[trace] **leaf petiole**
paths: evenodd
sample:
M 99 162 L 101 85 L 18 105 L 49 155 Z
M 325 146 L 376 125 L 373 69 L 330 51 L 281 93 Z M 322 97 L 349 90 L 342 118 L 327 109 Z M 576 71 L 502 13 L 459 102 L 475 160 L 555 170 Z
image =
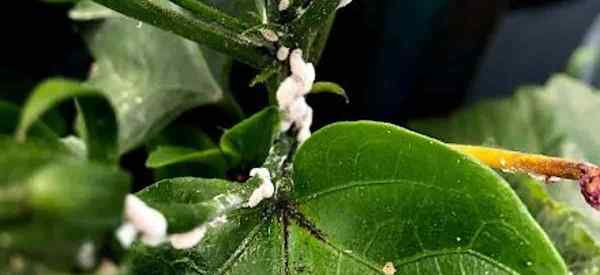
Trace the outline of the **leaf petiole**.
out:
M 600 167 L 593 164 L 566 159 L 535 154 L 531 154 L 501 149 L 492 148 L 480 146 L 449 144 L 450 147 L 472 157 L 493 168 L 508 172 L 522 172 L 531 174 L 544 176 L 548 178 L 554 177 L 579 181 L 582 194 L 590 206 L 600 209 Z

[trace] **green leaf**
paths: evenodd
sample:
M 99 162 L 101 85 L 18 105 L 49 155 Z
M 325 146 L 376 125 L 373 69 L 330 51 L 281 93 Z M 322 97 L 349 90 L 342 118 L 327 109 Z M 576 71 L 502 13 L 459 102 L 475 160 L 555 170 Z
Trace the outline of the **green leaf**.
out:
M 216 177 L 223 178 L 227 170 L 227 165 L 225 157 L 220 149 L 210 149 L 202 151 L 198 151 L 190 148 L 169 146 L 160 146 L 150 154 L 146 164 L 147 167 L 156 169 L 159 168 L 168 168 L 168 171 L 164 170 L 159 174 L 164 175 L 165 173 L 172 174 L 176 171 L 189 171 L 186 175 L 191 176 L 201 175 L 208 177 Z
M 76 265 L 76 256 L 84 242 L 96 242 L 120 225 L 124 199 L 129 190 L 129 177 L 112 165 L 83 161 L 36 139 L 29 139 L 27 143 L 17 143 L 10 138 L 0 136 L 0 149 L 3 153 L 0 157 L 0 236 L 3 240 L 0 244 L 0 258 L 19 256 L 34 260 L 62 270 L 72 270 Z
M 311 90 L 311 94 L 328 93 L 335 94 L 341 96 L 345 99 L 346 103 L 349 103 L 349 98 L 344 89 L 339 84 L 331 82 L 315 82 Z
M 279 112 L 276 107 L 269 107 L 241 122 L 225 132 L 221 138 L 220 148 L 209 146 L 196 149 L 187 147 L 166 145 L 167 146 L 157 146 L 151 153 L 146 163 L 149 168 L 158 168 L 176 165 L 175 171 L 191 171 L 190 175 L 224 177 L 227 170 L 234 168 L 248 169 L 259 166 L 264 162 L 275 137 L 279 124 Z M 164 171 L 168 174 L 172 173 Z
M 575 274 L 581 275 L 588 274 L 597 274 L 600 261 L 600 246 L 588 229 L 593 228 L 596 230 L 600 230 L 600 224 L 596 221 L 591 221 L 569 206 L 563 203 L 559 203 L 552 199 L 546 190 L 545 185 L 527 176 L 521 175 L 505 175 L 521 199 L 527 206 L 529 210 L 536 218 L 538 222 L 545 230 L 569 266 L 569 270 Z
M 566 269 L 559 255 L 505 181 L 491 170 L 435 141 L 390 125 L 368 122 L 335 124 L 318 132 L 301 147 L 294 161 L 294 174 L 295 188 L 292 195 L 302 213 L 325 236 L 326 242 L 306 244 L 306 236 L 291 240 L 291 247 L 298 245 L 298 251 L 314 246 L 306 253 L 311 261 L 291 260 L 292 267 L 303 265 L 327 274 L 322 268 L 331 272 L 340 267 L 345 274 L 353 271 L 343 263 L 351 262 L 365 269 L 380 270 L 386 262 L 393 262 L 399 274 L 428 273 L 459 273 L 463 270 L 468 270 L 467 274 L 566 274 Z M 328 260 L 319 260 L 318 253 L 336 259 L 341 266 L 327 264 Z
M 566 267 L 549 241 L 505 181 L 489 169 L 438 142 L 391 125 L 369 122 L 336 124 L 322 129 L 301 146 L 293 162 L 294 189 L 288 193 L 279 193 L 275 199 L 263 201 L 259 208 L 229 212 L 225 225 L 210 229 L 197 247 L 187 250 L 176 250 L 167 245 L 153 249 L 138 244 L 129 254 L 127 264 L 133 274 L 161 274 L 184 273 L 217 274 L 380 274 L 387 263 L 391 261 L 400 274 L 566 274 Z M 171 204 L 182 203 L 190 207 L 196 207 L 207 191 L 217 189 L 211 196 L 233 187 L 203 187 L 189 179 L 186 187 L 155 184 L 157 200 Z M 150 205 L 161 205 L 144 195 Z M 252 179 L 241 187 L 256 184 Z
M 278 132 L 279 126 L 279 110 L 275 107 L 269 107 L 245 120 L 225 132 L 221 138 L 220 143 L 221 150 L 228 157 L 231 167 L 241 166 L 247 169 L 259 166 L 264 162 L 275 137 Z
M 231 212 L 238 211 L 248 199 L 254 189 L 260 185 L 260 180 L 254 179 L 249 181 L 243 185 L 235 184 L 228 181 L 217 179 L 206 179 L 185 177 L 183 178 L 167 179 L 156 183 L 139 192 L 138 195 L 151 206 L 160 210 L 167 218 L 169 232 L 176 233 L 185 232 L 211 220 L 223 215 L 227 215 Z
M 0 135 L 12 136 L 17 129 L 19 120 L 20 112 L 19 108 L 11 103 L 0 101 L 0 117 L 2 117 L 2 120 L 0 120 Z M 56 144 L 58 140 L 58 136 L 49 128 L 42 122 L 39 121 L 34 123 L 29 131 L 29 135 L 40 138 L 40 140 Z
M 153 168 L 154 172 L 154 178 L 158 180 L 177 177 L 189 177 L 224 178 L 228 167 L 225 157 L 215 143 L 204 133 L 199 129 L 183 125 L 174 124 L 164 129 L 157 137 L 150 141 L 148 146 L 150 153 L 146 163 L 147 167 Z
M 85 130 L 84 138 L 86 145 L 89 159 L 105 162 L 116 163 L 118 159 L 117 144 L 118 127 L 115 114 L 111 105 L 107 100 L 104 95 L 94 88 L 79 83 L 71 80 L 57 78 L 48 80 L 37 86 L 32 93 L 23 108 L 22 115 L 16 133 L 16 139 L 22 142 L 25 141 L 27 133 L 34 123 L 46 112 L 62 102 L 70 99 L 77 98 L 78 113 L 81 115 Z
M 223 99 L 223 91 L 220 85 L 221 75 L 213 73 L 200 49 L 196 44 L 146 24 L 140 24 L 134 20 L 120 16 L 104 19 L 96 29 L 87 35 L 87 42 L 96 60 L 95 67 L 90 75 L 89 84 L 104 91 L 118 111 L 120 126 L 120 152 L 124 153 L 138 146 L 155 135 L 179 115 L 187 110 L 197 106 L 215 103 Z
M 600 127 L 594 122 L 596 118 L 600 118 L 600 97 L 597 92 L 577 81 L 562 75 L 553 78 L 543 87 L 532 87 L 520 89 L 513 97 L 508 99 L 487 101 L 479 103 L 453 115 L 448 119 L 436 119 L 413 122 L 411 127 L 432 136 L 437 137 L 447 142 L 494 146 L 516 150 L 564 157 L 596 163 L 600 163 L 600 141 L 597 137 Z M 577 222 L 578 226 L 594 237 L 595 242 L 600 242 L 600 228 L 593 224 L 600 218 L 600 213 L 588 206 L 582 198 L 577 184 L 572 182 L 560 182 L 546 186 L 548 191 L 554 199 L 564 202 L 585 216 L 585 223 Z M 561 224 L 548 223 L 537 218 L 547 232 L 555 232 L 563 229 Z M 559 239 L 553 238 L 562 252 L 566 250 L 565 245 L 573 244 L 563 242 Z M 589 253 L 581 249 L 580 245 L 568 248 L 579 253 Z M 577 265 L 569 260 L 569 266 Z M 569 255 L 563 255 L 568 259 Z

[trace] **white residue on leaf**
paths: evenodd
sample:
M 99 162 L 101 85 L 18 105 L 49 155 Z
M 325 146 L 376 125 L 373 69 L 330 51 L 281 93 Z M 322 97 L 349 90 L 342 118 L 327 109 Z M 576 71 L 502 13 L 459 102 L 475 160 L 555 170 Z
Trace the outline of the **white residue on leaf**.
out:
M 134 242 L 137 235 L 137 231 L 134 225 L 129 223 L 125 223 L 119 227 L 116 232 L 116 237 L 122 246 L 126 248 L 130 246 Z
M 290 49 L 284 46 L 282 46 L 278 49 L 277 54 L 277 56 L 278 60 L 283 61 L 284 61 L 288 58 L 290 50 Z
M 201 225 L 188 232 L 169 235 L 170 244 L 176 249 L 188 249 L 192 248 L 201 242 L 209 228 L 215 228 L 224 224 L 227 222 L 226 216 L 223 215 L 216 218 L 210 222 Z
M 260 178 L 261 182 L 260 186 L 255 189 L 251 195 L 246 205 L 247 207 L 254 208 L 264 200 L 273 197 L 275 192 L 275 188 L 271 180 L 270 172 L 265 168 L 256 168 L 251 170 L 250 176 Z
M 280 0 L 278 7 L 279 12 L 280 11 L 283 11 L 288 9 L 290 5 L 290 0 Z
M 264 39 L 265 38 L 267 41 L 271 42 L 275 42 L 279 41 L 279 37 L 278 36 L 273 30 L 267 29 L 261 29 L 261 31 L 260 31 Z
M 206 224 L 201 226 L 197 227 L 192 230 L 188 232 L 169 235 L 169 239 L 171 244 L 175 249 L 188 249 L 193 247 L 199 243 L 203 238 L 206 233 L 207 229 Z
M 89 270 L 89 269 L 93 268 L 96 263 L 96 258 L 95 247 L 94 243 L 90 241 L 85 241 L 79 249 L 77 255 L 77 264 L 82 268 L 85 270 Z
M 311 134 L 310 128 L 312 124 L 313 112 L 312 108 L 307 104 L 304 98 L 311 90 L 316 77 L 315 69 L 312 63 L 307 63 L 303 58 L 302 50 L 296 49 L 290 53 L 289 57 L 290 67 L 292 74 L 283 81 L 277 91 L 276 95 L 282 116 L 282 120 L 280 128 L 282 132 L 288 131 L 293 124 L 298 132 L 298 138 L 299 143 L 303 143 Z
M 339 5 L 338 3 L 337 9 L 342 8 L 348 5 L 353 1 L 351 0 L 340 0 Z
M 387 262 L 384 266 L 382 270 L 385 275 L 391 275 L 395 274 L 397 270 L 395 268 L 394 264 L 391 262 Z
M 125 222 L 117 231 L 117 237 L 124 247 L 128 247 L 139 233 L 144 244 L 151 246 L 156 246 L 165 241 L 167 229 L 167 222 L 165 217 L 158 211 L 150 207 L 140 199 L 134 195 L 131 194 L 126 197 L 124 216 Z

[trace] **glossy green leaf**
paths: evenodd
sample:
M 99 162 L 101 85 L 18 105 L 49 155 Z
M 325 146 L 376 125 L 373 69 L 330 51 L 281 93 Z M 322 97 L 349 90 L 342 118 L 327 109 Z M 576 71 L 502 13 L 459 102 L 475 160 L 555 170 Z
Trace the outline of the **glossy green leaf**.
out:
M 228 157 L 231 167 L 241 166 L 246 169 L 260 166 L 264 161 L 268 153 L 276 134 L 278 133 L 279 125 L 279 110 L 275 107 L 269 107 L 241 122 L 225 132 L 221 138 L 220 143 L 221 150 Z
M 168 170 L 162 170 L 160 178 L 164 178 L 165 174 L 180 174 L 190 176 L 195 176 L 200 175 L 208 177 L 216 177 L 223 178 L 227 170 L 227 163 L 224 155 L 220 149 L 212 149 L 200 151 L 184 147 L 164 146 L 160 146 L 150 154 L 145 165 L 150 168 L 167 168 Z M 182 173 L 177 173 L 174 171 L 190 171 L 186 174 Z
M 505 175 L 521 199 L 527 206 L 529 210 L 539 223 L 545 230 L 567 263 L 570 271 L 577 275 L 598 274 L 598 267 L 600 263 L 600 246 L 588 229 L 592 228 L 596 230 L 600 230 L 600 223 L 587 219 L 578 212 L 566 204 L 558 202 L 552 199 L 545 188 L 545 185 L 527 176 L 521 175 Z
M 28 131 L 37 120 L 46 112 L 62 102 L 76 98 L 79 113 L 84 123 L 84 139 L 87 145 L 88 157 L 92 160 L 114 163 L 118 160 L 117 143 L 118 128 L 115 114 L 111 105 L 102 93 L 96 89 L 86 85 L 83 85 L 75 81 L 64 79 L 51 79 L 42 83 L 36 87 L 30 96 L 22 110 L 22 115 L 16 133 L 16 139 L 22 142 L 25 141 Z
M 349 98 L 344 89 L 339 84 L 331 82 L 315 82 L 310 92 L 313 94 L 325 93 L 329 93 L 338 95 L 342 97 L 346 100 L 346 103 L 349 103 Z
M 411 126 L 419 131 L 451 143 L 484 144 L 533 153 L 539 153 L 600 163 L 600 141 L 597 137 L 600 127 L 594 122 L 596 118 L 600 118 L 600 96 L 597 92 L 577 81 L 568 77 L 560 75 L 553 78 L 543 87 L 530 87 L 519 90 L 512 98 L 482 102 L 453 115 L 448 119 L 436 119 L 413 122 Z M 577 184 L 573 182 L 560 182 L 546 187 L 553 198 L 566 203 L 586 217 L 576 222 L 579 231 L 587 231 L 588 236 L 594 236 L 594 242 L 600 241 L 600 229 L 595 224 L 600 218 L 600 214 L 588 206 L 582 198 Z M 565 229 L 561 223 L 549 223 L 536 217 L 563 252 L 568 244 L 574 246 L 567 248 L 581 254 L 587 254 L 595 250 L 584 251 L 574 243 L 564 242 L 560 240 L 569 233 L 555 237 L 557 232 Z M 570 266 L 577 265 L 568 255 L 564 255 Z
M 286 194 L 279 194 L 278 199 L 264 201 L 259 208 L 230 213 L 226 225 L 208 231 L 201 243 L 194 249 L 178 251 L 166 245 L 159 248 L 137 246 L 130 254 L 128 263 L 133 274 L 197 273 L 202 274 L 381 274 L 385 264 L 392 262 L 399 274 L 554 274 L 566 274 L 566 268 L 561 258 L 506 182 L 491 170 L 435 141 L 391 125 L 369 122 L 335 124 L 319 131 L 301 146 L 294 160 L 294 189 Z M 186 197 L 200 196 L 202 188 L 178 189 L 178 192 L 165 191 L 156 193 L 177 194 L 163 196 L 164 201 L 194 201 Z
M 157 28 L 122 16 L 106 18 L 92 31 L 87 34 L 87 42 L 96 60 L 95 66 L 90 76 L 89 84 L 104 91 L 118 111 L 118 115 L 121 128 L 120 137 L 120 153 L 126 152 L 140 145 L 156 134 L 180 114 L 194 107 L 219 102 L 223 97 L 223 91 L 220 85 L 221 76 L 212 72 L 198 45 Z
M 146 163 L 146 166 L 152 168 L 158 168 L 182 162 L 196 161 L 201 162 L 205 162 L 208 164 L 215 161 L 223 161 L 223 156 L 219 149 L 214 149 L 202 151 L 195 151 L 197 150 L 182 147 L 164 146 L 159 146 L 149 157 Z
M 207 135 L 197 128 L 175 124 L 166 128 L 155 138 L 148 142 L 149 156 L 146 162 L 147 167 L 153 168 L 155 180 L 179 177 L 194 177 L 217 178 L 224 178 L 228 167 L 225 157 L 218 147 Z
M 239 210 L 247 200 L 254 189 L 260 184 L 259 180 L 253 179 L 243 185 L 236 184 L 228 181 L 216 179 L 187 178 L 182 178 L 168 179 L 160 181 L 139 192 L 138 195 L 151 206 L 160 210 L 166 217 L 169 225 L 168 228 L 169 232 L 179 233 L 187 231 L 222 215 L 228 215 L 230 212 Z
M 293 194 L 300 210 L 325 236 L 326 243 L 318 243 L 316 251 L 343 262 L 353 262 L 367 270 L 378 271 L 388 262 L 393 262 L 399 274 L 413 274 L 419 271 L 425 274 L 434 272 L 460 274 L 462 270 L 469 270 L 468 274 L 566 274 L 565 266 L 559 255 L 505 181 L 491 170 L 435 141 L 390 125 L 367 122 L 339 124 L 325 128 L 316 134 L 301 147 L 294 161 L 295 188 Z M 325 261 L 316 259 L 307 263 L 292 261 L 292 265 L 304 265 L 313 268 L 333 268 Z M 342 271 L 353 272 L 341 263 Z
M 264 161 L 272 144 L 279 125 L 279 111 L 274 107 L 270 107 L 241 122 L 225 132 L 221 138 L 220 148 L 209 146 L 196 149 L 188 147 L 167 145 L 163 146 L 157 146 L 151 153 L 145 165 L 151 168 L 169 167 L 173 171 L 189 171 L 195 176 L 207 176 L 224 177 L 227 170 L 234 168 L 248 169 L 260 166 Z

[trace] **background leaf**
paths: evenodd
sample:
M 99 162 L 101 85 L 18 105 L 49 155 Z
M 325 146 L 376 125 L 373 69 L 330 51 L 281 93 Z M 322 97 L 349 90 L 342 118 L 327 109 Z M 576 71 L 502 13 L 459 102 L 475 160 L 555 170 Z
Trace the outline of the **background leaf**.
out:
M 21 142 L 25 140 L 29 128 L 49 110 L 53 108 L 61 102 L 75 98 L 79 99 L 78 106 L 79 114 L 82 120 L 83 138 L 86 142 L 87 156 L 92 160 L 111 163 L 116 163 L 118 159 L 118 149 L 117 141 L 118 129 L 116 116 L 111 105 L 102 93 L 93 88 L 71 80 L 63 79 L 50 79 L 37 86 L 32 93 L 23 108 L 20 122 L 16 132 L 16 138 Z
M 600 163 L 600 139 L 596 138 L 600 128 L 593 121 L 600 116 L 600 98 L 594 90 L 575 80 L 563 75 L 559 75 L 551 79 L 545 87 L 530 87 L 519 90 L 513 98 L 481 102 L 455 114 L 450 119 L 435 119 L 412 122 L 411 127 L 426 134 L 437 137 L 446 142 L 494 146 L 534 153 L 566 157 L 582 161 Z M 580 194 L 578 185 L 573 182 L 560 182 L 546 187 L 553 198 L 564 202 L 586 216 L 586 219 L 579 219 L 578 226 L 582 227 L 598 241 L 600 236 L 600 231 L 596 224 L 600 217 L 600 214 L 586 204 Z M 549 233 L 559 230 L 550 226 L 560 226 L 539 221 Z M 558 243 L 559 247 L 570 244 Z M 579 253 L 588 253 L 586 250 Z
M 231 167 L 235 167 L 240 166 L 244 169 L 248 169 L 262 165 L 266 158 L 275 136 L 278 132 L 279 126 L 279 110 L 275 107 L 269 107 L 241 122 L 225 132 L 221 138 L 220 142 L 220 146 L 224 154 L 228 157 Z
M 105 235 L 113 230 L 120 224 L 124 199 L 129 190 L 129 176 L 111 165 L 84 161 L 54 147 L 50 147 L 34 138 L 29 139 L 27 143 L 17 143 L 11 138 L 0 137 L 0 148 L 3 153 L 0 157 L 0 205 L 0 235 L 4 241 L 0 243 L 0 262 L 4 262 L 7 258 L 22 257 L 26 260 L 44 264 L 57 270 L 71 270 L 77 266 L 76 257 L 82 245 L 87 242 L 99 244 Z
M 121 16 L 112 16 L 103 20 L 86 34 L 86 40 L 96 61 L 88 82 L 92 86 L 104 91 L 118 111 L 119 123 L 122 130 L 120 134 L 120 153 L 126 152 L 138 146 L 153 136 L 175 118 L 187 110 L 197 106 L 215 103 L 223 99 L 223 91 L 220 85 L 221 77 L 211 70 L 199 46 L 194 43 L 152 26 Z

